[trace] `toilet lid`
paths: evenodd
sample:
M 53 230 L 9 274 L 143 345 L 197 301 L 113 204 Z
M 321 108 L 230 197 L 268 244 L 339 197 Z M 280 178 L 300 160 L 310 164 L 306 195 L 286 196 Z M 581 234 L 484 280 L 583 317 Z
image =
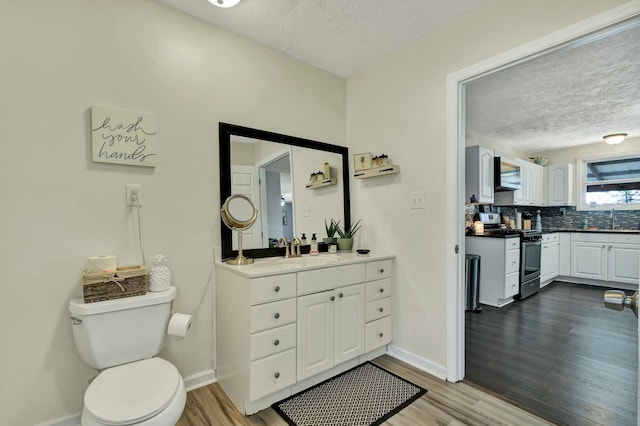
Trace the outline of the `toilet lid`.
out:
M 98 421 L 109 425 L 123 425 L 142 421 L 155 415 L 164 409 L 171 402 L 179 387 L 181 377 L 176 368 L 170 363 L 160 358 L 152 358 L 106 369 L 98 375 L 90 385 L 85 393 L 84 402 L 85 409 Z

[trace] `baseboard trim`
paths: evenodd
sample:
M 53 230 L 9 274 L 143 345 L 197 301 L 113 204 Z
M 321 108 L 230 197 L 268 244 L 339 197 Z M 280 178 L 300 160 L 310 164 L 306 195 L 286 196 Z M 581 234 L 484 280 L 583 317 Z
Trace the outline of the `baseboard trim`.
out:
M 215 371 L 211 369 L 206 370 L 183 378 L 185 385 L 187 391 L 191 391 L 208 385 L 217 382 L 216 378 Z
M 62 417 L 55 419 L 42 422 L 35 425 L 34 426 L 81 426 L 81 412 L 78 413 Z
M 427 373 L 437 377 L 445 381 L 447 377 L 447 371 L 445 367 L 400 348 L 394 345 L 388 345 L 387 354 L 411 365 Z

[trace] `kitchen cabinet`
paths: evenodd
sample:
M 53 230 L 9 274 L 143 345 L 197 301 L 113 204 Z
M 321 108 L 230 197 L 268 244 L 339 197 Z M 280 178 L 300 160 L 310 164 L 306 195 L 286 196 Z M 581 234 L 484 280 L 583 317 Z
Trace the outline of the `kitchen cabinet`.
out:
M 238 267 L 219 262 L 216 266 L 216 380 L 236 407 L 244 414 L 252 414 L 280 400 L 385 352 L 385 346 L 392 340 L 391 317 L 391 298 L 393 258 L 385 255 L 364 257 L 354 254 L 344 254 L 337 262 L 324 265 L 297 266 L 279 263 L 282 258 L 256 260 L 254 264 Z
M 640 278 L 640 235 L 636 234 L 571 233 L 571 276 L 575 277 L 632 284 L 637 285 Z
M 479 299 L 480 303 L 496 307 L 502 307 L 513 301 L 513 296 L 518 295 L 520 279 L 520 236 L 515 236 L 504 238 L 497 238 L 477 236 L 469 236 L 465 238 L 466 253 L 480 255 L 480 268 Z
M 472 146 L 466 148 L 465 184 L 466 202 L 474 195 L 478 203 L 490 204 L 494 203 L 494 151 L 480 146 Z
M 564 232 L 559 234 L 559 276 L 570 276 L 571 272 L 571 234 Z
M 636 234 L 631 235 L 627 234 L 609 234 L 607 253 L 607 276 L 609 281 L 622 282 L 637 285 L 640 279 L 640 235 Z
M 545 186 L 546 190 L 545 199 L 545 205 L 550 206 L 562 206 L 575 205 L 573 198 L 573 178 L 574 176 L 572 164 L 562 164 L 558 165 L 550 165 L 545 168 Z
M 542 236 L 541 259 L 540 286 L 543 287 L 550 283 L 553 279 L 559 275 L 560 257 L 560 252 L 559 233 L 553 233 L 549 234 L 543 234 Z
M 513 205 L 517 206 L 521 205 L 528 206 L 544 206 L 544 168 L 534 163 L 523 160 L 514 160 L 521 168 L 521 190 L 500 192 L 495 194 L 495 205 L 511 206 Z

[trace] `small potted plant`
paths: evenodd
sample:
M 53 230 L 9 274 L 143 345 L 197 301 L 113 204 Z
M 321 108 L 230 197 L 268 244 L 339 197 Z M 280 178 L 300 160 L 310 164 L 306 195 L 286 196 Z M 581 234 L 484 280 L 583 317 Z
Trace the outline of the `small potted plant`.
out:
M 338 227 L 337 232 L 339 236 L 337 240 L 338 246 L 339 251 L 351 251 L 353 246 L 353 237 L 361 227 L 361 219 L 360 219 L 343 228 Z
M 335 236 L 338 231 L 339 227 L 339 221 L 335 221 L 332 217 L 328 225 L 326 219 L 325 220 L 325 228 L 327 236 L 327 237 L 323 239 L 324 243 L 329 244 L 335 244 L 337 243 L 337 239 Z

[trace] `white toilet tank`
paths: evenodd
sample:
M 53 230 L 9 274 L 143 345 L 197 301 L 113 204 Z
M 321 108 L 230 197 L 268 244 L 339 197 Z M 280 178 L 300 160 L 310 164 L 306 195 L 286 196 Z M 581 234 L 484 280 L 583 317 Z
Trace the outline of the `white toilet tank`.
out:
M 91 303 L 86 303 L 81 299 L 74 299 L 69 302 L 74 340 L 78 351 L 84 361 L 98 370 L 155 356 L 160 352 L 164 344 L 171 312 L 171 305 L 176 296 L 176 288 L 171 286 L 168 290 L 160 292 L 150 292 L 144 295 Z

